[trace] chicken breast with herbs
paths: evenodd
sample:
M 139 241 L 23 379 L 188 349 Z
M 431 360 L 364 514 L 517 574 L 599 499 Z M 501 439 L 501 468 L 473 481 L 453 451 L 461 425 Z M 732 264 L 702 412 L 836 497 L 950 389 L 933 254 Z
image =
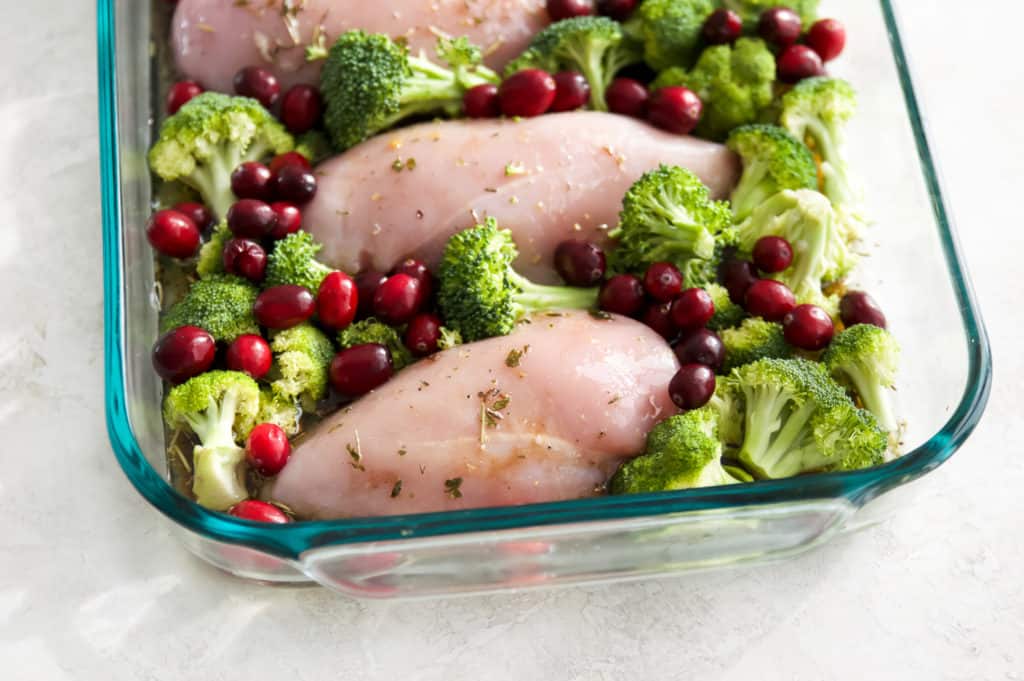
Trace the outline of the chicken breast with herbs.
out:
M 637 321 L 620 317 L 599 319 L 582 312 L 535 316 L 512 334 L 450 349 L 405 369 L 385 385 L 323 421 L 295 447 L 289 462 L 265 496 L 287 505 L 305 519 L 387 515 L 564 500 L 596 495 L 622 461 L 641 452 L 649 429 L 676 411 L 666 389 L 679 365 L 671 349 L 659 335 Z

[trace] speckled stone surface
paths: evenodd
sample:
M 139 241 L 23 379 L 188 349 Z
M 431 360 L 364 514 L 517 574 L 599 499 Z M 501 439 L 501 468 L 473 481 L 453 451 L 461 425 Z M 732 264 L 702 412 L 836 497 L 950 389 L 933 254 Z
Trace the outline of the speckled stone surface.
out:
M 996 376 L 989 412 L 971 440 L 950 463 L 918 483 L 914 502 L 880 526 L 846 537 L 800 559 L 766 567 L 633 584 L 492 597 L 407 603 L 354 602 L 319 588 L 268 588 L 229 578 L 188 555 L 121 474 L 106 442 L 101 395 L 101 282 L 95 69 L 92 2 L 5 2 L 0 44 L 0 220 L 0 657 L 0 677 L 11 681 L 318 680 L 416 679 L 449 681 L 563 679 L 860 681 L 866 679 L 993 681 L 1024 680 L 1024 534 L 1021 394 L 1020 265 L 1024 241 L 1019 209 L 1024 153 L 1022 75 L 1016 30 L 1024 19 L 1024 10 L 1008 0 L 900 2 L 910 49 L 965 250 L 994 341 Z

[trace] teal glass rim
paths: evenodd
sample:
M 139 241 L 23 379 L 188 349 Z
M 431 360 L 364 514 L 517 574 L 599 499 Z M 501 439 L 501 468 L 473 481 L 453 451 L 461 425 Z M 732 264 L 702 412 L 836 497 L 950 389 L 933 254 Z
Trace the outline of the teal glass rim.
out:
M 943 427 L 925 443 L 891 463 L 872 469 L 713 488 L 620 497 L 600 497 L 541 504 L 371 518 L 307 522 L 284 525 L 257 524 L 209 511 L 178 493 L 147 461 L 130 426 L 126 404 L 126 376 L 123 363 L 125 312 L 122 284 L 123 245 L 120 225 L 121 203 L 116 72 L 115 0 L 98 0 L 98 50 L 100 149 L 104 275 L 105 395 L 108 434 L 117 460 L 132 484 L 146 500 L 180 526 L 211 540 L 244 545 L 294 560 L 307 550 L 330 545 L 426 537 L 539 526 L 656 516 L 703 510 L 841 497 L 858 506 L 893 488 L 916 479 L 945 462 L 975 428 L 986 406 L 991 384 L 991 358 L 988 340 L 944 200 L 911 78 L 891 0 L 880 1 L 932 207 L 968 341 L 968 378 L 961 400 Z

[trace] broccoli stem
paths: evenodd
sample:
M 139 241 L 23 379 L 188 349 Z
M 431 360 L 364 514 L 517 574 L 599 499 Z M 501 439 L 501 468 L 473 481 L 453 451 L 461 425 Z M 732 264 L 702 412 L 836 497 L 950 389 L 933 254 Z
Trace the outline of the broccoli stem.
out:
M 802 469 L 801 463 L 804 457 L 801 452 L 804 448 L 797 440 L 808 432 L 808 421 L 815 412 L 818 405 L 809 403 L 802 406 L 786 418 L 785 423 L 767 449 L 755 462 L 751 462 L 758 471 L 771 478 L 790 477 L 799 473 Z
M 778 389 L 765 387 L 745 387 L 743 391 L 747 408 L 745 416 L 744 439 L 739 458 L 749 465 L 761 460 L 763 454 L 770 447 L 772 435 L 782 426 L 782 414 L 790 398 Z
M 769 199 L 771 195 L 765 188 L 765 180 L 768 175 L 769 164 L 762 160 L 751 159 L 747 162 L 740 180 L 732 195 L 732 204 L 733 214 L 739 219 L 746 217 L 756 208 Z
M 897 425 L 887 388 L 881 384 L 875 376 L 870 375 L 870 369 L 866 371 L 858 366 L 846 366 L 842 369 L 848 376 L 863 404 L 876 418 L 882 429 L 891 433 L 896 431 Z
M 244 162 L 259 160 L 270 153 L 270 147 L 263 143 L 255 143 L 243 152 L 234 144 L 223 147 L 220 153 L 215 153 L 202 165 L 197 164 L 194 171 L 186 178 L 181 179 L 197 190 L 219 219 L 225 218 L 227 212 L 236 199 L 231 189 L 230 182 L 231 173 Z
M 824 192 L 832 201 L 836 205 L 848 205 L 854 201 L 854 193 L 849 185 L 848 172 L 842 159 L 841 144 L 840 140 L 836 138 L 836 132 L 816 119 L 807 120 L 805 135 L 813 141 L 815 151 L 822 160 L 821 164 L 824 181 Z
M 596 306 L 598 297 L 599 289 L 595 288 L 576 288 L 564 286 L 550 286 L 536 284 L 512 271 L 509 277 L 511 284 L 520 290 L 513 297 L 514 303 L 520 306 L 525 312 L 559 309 L 588 309 Z
M 211 447 L 197 446 L 193 453 L 194 476 L 193 481 L 193 492 L 199 504 L 213 510 L 223 511 L 248 498 L 241 465 L 245 457 L 245 451 L 236 445 Z

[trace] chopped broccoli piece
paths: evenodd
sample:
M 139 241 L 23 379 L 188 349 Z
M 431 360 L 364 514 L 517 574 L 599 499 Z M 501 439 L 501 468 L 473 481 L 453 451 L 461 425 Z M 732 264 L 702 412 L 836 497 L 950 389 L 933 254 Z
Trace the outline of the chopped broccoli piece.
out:
M 721 443 L 718 437 L 718 413 L 711 408 L 706 407 L 670 417 L 653 428 L 648 436 L 644 453 L 622 465 L 610 481 L 610 491 L 614 494 L 645 493 L 732 484 L 739 481 L 723 469 L 721 461 Z
M 744 320 L 740 326 L 723 330 L 721 336 L 725 349 L 725 359 L 722 371 L 727 373 L 734 368 L 765 358 L 788 358 L 793 356 L 794 350 L 785 340 L 781 324 L 770 322 L 760 318 L 751 317 Z
M 274 371 L 275 379 L 270 383 L 275 393 L 299 401 L 308 409 L 313 409 L 317 401 L 326 395 L 328 379 L 328 369 L 334 354 L 334 349 L 330 339 L 321 331 L 311 324 L 305 323 L 276 333 L 270 343 L 275 355 Z
M 165 181 L 180 181 L 196 189 L 217 217 L 223 219 L 234 200 L 230 184 L 230 175 L 241 162 L 259 160 L 266 156 L 291 151 L 294 145 L 294 139 L 277 120 L 254 99 L 207 92 L 190 100 L 162 124 L 157 142 L 149 152 L 149 164 L 153 171 Z
M 667 261 L 684 270 L 692 259 L 712 259 L 716 252 L 716 236 L 728 228 L 731 222 L 731 214 L 727 203 L 711 200 L 709 190 L 693 172 L 682 168 L 662 165 L 657 169 L 647 172 L 629 189 L 624 197 L 619 226 L 609 234 L 619 242 L 611 256 L 615 270 L 643 272 L 652 262 Z
M 713 0 L 645 0 L 623 27 L 625 32 L 643 44 L 643 57 L 648 66 L 657 71 L 675 67 L 689 67 L 694 62 L 701 44 L 702 29 L 706 19 L 716 9 Z
M 730 450 L 738 448 L 743 443 L 743 430 L 744 420 L 742 395 L 734 379 L 727 376 L 717 378 L 715 391 L 707 406 L 718 414 L 718 436 L 724 447 Z
M 227 225 L 226 221 L 222 221 L 214 227 L 207 241 L 200 249 L 196 270 L 200 278 L 206 278 L 215 274 L 223 273 L 224 269 L 223 262 L 223 250 L 225 245 L 233 236 Z
M 506 75 L 530 68 L 538 68 L 553 73 L 566 70 L 573 70 L 581 72 L 590 86 L 590 107 L 599 111 L 608 111 L 605 95 L 606 88 L 622 68 L 640 61 L 640 53 L 638 47 L 625 37 L 620 23 L 606 17 L 584 16 L 561 20 L 548 26 L 535 36 L 526 51 L 507 66 Z
M 257 423 L 271 423 L 280 427 L 290 437 L 298 434 L 301 430 L 301 423 L 302 409 L 295 400 L 277 393 L 271 387 L 265 387 L 260 389 L 260 402 L 259 411 L 256 419 Z
M 704 104 L 703 115 L 695 130 L 696 135 L 714 140 L 724 140 L 735 127 L 757 122 L 762 111 L 771 105 L 774 94 L 773 90 L 776 73 L 775 58 L 762 40 L 755 38 L 741 38 L 733 46 L 721 45 L 706 48 L 692 69 L 688 71 L 680 67 L 671 68 L 662 72 L 651 86 L 652 90 L 668 86 L 685 86 L 698 95 Z
M 894 386 L 898 366 L 900 350 L 895 338 L 886 330 L 870 324 L 857 324 L 843 331 L 836 336 L 821 360 L 839 383 L 852 388 L 866 408 L 875 415 L 882 428 L 889 432 L 894 432 L 898 426 L 892 410 L 889 392 Z
M 742 306 L 735 303 L 730 299 L 728 291 L 725 287 L 717 283 L 709 283 L 702 286 L 711 297 L 715 308 L 715 313 L 706 326 L 712 330 L 720 333 L 741 323 L 747 315 Z
M 210 371 L 195 377 L 171 390 L 167 395 L 164 406 L 164 418 L 170 428 L 189 428 L 201 442 L 193 450 L 193 492 L 199 505 L 222 512 L 248 497 L 241 465 L 245 457 L 244 449 L 237 444 L 245 439 L 255 424 L 260 402 L 259 388 L 255 381 L 244 373 L 229 371 Z
M 439 330 L 440 336 L 438 343 L 438 349 L 443 351 L 463 344 L 463 341 L 460 333 L 456 330 L 443 326 L 441 326 Z
M 259 328 L 252 311 L 259 291 L 245 279 L 225 274 L 213 274 L 192 284 L 186 296 L 172 307 L 161 320 L 161 333 L 185 325 L 197 326 L 206 330 L 218 341 L 229 343 L 239 336 L 247 334 L 259 334 Z
M 823 457 L 812 468 L 827 471 L 846 471 L 872 467 L 884 463 L 889 437 L 869 410 L 857 408 L 848 398 L 838 402 L 829 409 L 821 411 L 812 421 L 814 438 Z
M 743 174 L 731 197 L 731 204 L 734 216 L 737 221 L 744 219 L 759 205 L 780 191 L 803 189 L 818 190 L 817 169 L 812 155 L 807 147 L 783 128 L 774 125 L 752 124 L 734 129 L 728 139 L 727 146 L 741 157 L 743 164 Z
M 783 2 L 776 0 L 719 0 L 721 7 L 736 12 L 744 23 L 744 27 L 749 30 L 755 28 L 761 15 L 765 10 L 781 5 L 789 8 L 798 13 L 801 17 L 804 30 L 808 30 L 817 18 L 817 8 L 819 0 L 787 0 Z
M 723 262 L 728 258 L 734 256 L 738 243 L 738 235 L 735 229 L 730 226 L 715 235 L 715 242 L 713 255 L 707 259 L 695 257 L 686 262 L 682 270 L 686 287 L 696 287 L 705 288 L 710 285 L 717 284 L 720 280 L 719 271 Z
M 457 233 L 448 240 L 438 271 L 440 280 L 438 299 L 445 322 L 468 342 L 510 333 L 519 319 L 531 312 L 561 309 L 588 309 L 596 306 L 599 289 L 538 285 L 515 272 L 511 265 L 518 253 L 509 230 L 501 229 L 493 218 L 488 218 L 485 224 Z
M 300 231 L 289 235 L 276 243 L 267 260 L 266 272 L 263 284 L 264 288 L 289 284 L 303 286 L 315 294 L 325 277 L 336 270 L 316 260 L 315 257 L 323 246 L 317 243 L 309 232 Z
M 404 344 L 398 330 L 374 318 L 370 318 L 355 322 L 338 333 L 338 346 L 343 350 L 357 345 L 370 344 L 380 344 L 389 350 L 395 370 L 399 371 L 415 361 L 411 353 Z
M 423 114 L 457 114 L 461 109 L 464 92 L 473 86 L 497 81 L 496 75 L 478 63 L 479 51 L 474 52 L 476 61 L 469 63 L 470 51 L 462 41 L 448 42 L 441 40 L 441 55 L 454 60 L 453 70 L 445 69 L 424 58 L 409 55 L 407 49 L 384 35 L 354 30 L 341 35 L 330 49 L 321 74 L 321 88 L 325 104 L 324 123 L 333 144 L 341 150 L 347 149 L 383 130 L 389 128 L 410 117 Z
M 295 151 L 304 156 L 313 166 L 330 157 L 333 153 L 330 141 L 325 133 L 319 130 L 313 129 L 299 136 L 296 140 Z

